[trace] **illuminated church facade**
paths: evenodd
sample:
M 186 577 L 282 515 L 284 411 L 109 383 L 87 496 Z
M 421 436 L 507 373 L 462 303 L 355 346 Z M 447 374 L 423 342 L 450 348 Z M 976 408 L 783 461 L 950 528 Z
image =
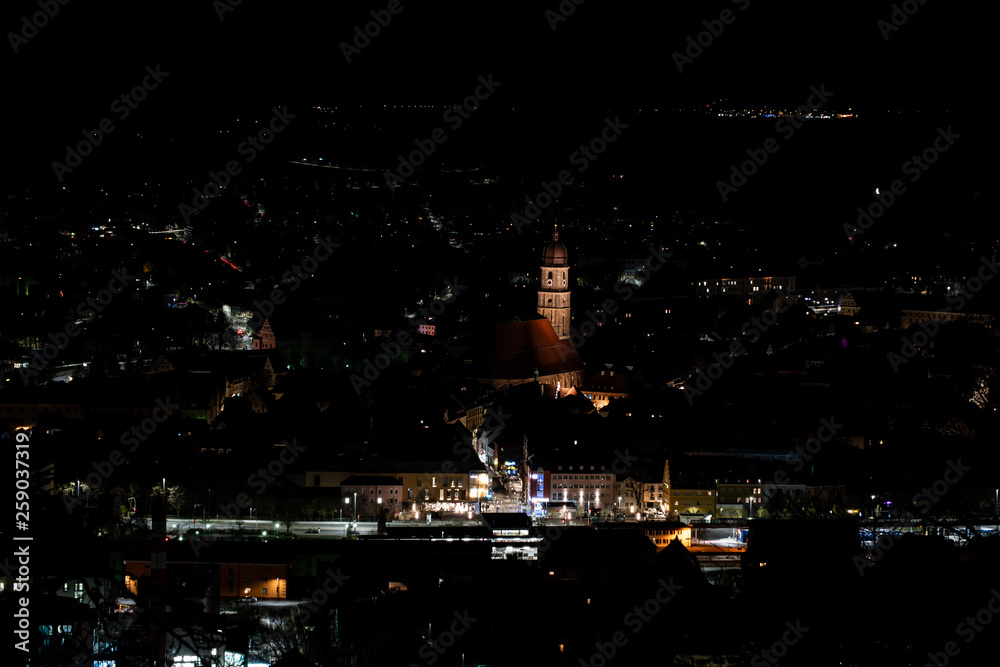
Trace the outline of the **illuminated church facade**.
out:
M 568 252 L 555 231 L 552 242 L 543 249 L 537 303 L 538 318 L 528 320 L 503 323 L 496 326 L 491 355 L 487 363 L 486 376 L 480 379 L 498 388 L 535 382 L 552 387 L 547 393 L 563 395 L 584 381 L 583 363 L 570 340 L 571 315 Z

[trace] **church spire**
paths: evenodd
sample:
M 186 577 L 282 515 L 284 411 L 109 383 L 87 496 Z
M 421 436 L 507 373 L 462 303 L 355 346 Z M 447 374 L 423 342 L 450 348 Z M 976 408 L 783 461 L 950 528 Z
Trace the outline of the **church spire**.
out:
M 570 292 L 568 282 L 569 263 L 567 249 L 559 240 L 559 233 L 554 224 L 553 241 L 544 249 L 541 266 L 541 278 L 538 293 L 538 313 L 549 320 L 559 340 L 568 340 L 570 336 Z

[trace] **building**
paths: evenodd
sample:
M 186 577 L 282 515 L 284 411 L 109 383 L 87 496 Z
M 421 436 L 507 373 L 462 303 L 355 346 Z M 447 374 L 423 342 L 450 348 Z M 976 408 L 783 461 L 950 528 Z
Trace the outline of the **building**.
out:
M 474 484 L 476 489 L 481 489 L 483 485 L 478 481 L 480 473 L 476 473 L 474 481 L 471 474 L 455 472 L 447 473 L 436 472 L 426 473 L 407 472 L 400 475 L 404 491 L 404 502 L 422 501 L 434 505 L 434 510 L 463 511 L 470 509 L 466 503 L 481 501 L 480 497 L 473 498 L 469 487 Z
M 691 527 L 679 521 L 660 521 L 656 522 L 638 521 L 640 522 L 604 523 L 595 524 L 600 531 L 622 531 L 637 530 L 641 532 L 654 544 L 658 551 L 666 549 L 675 538 L 686 548 L 691 548 Z
M 571 317 L 568 251 L 558 240 L 558 232 L 554 232 L 552 242 L 542 251 L 541 278 L 537 296 L 537 318 L 497 324 L 485 368 L 478 380 L 498 388 L 534 382 L 554 386 L 559 390 L 552 394 L 556 397 L 583 383 L 583 364 L 571 340 Z
M 705 517 L 714 516 L 716 512 L 716 504 L 715 489 L 711 487 L 698 487 L 700 488 L 669 489 L 666 494 L 667 504 L 670 510 L 685 518 L 692 518 L 696 516 L 701 516 Z
M 716 485 L 688 483 L 683 487 L 674 487 L 671 482 L 669 460 L 665 462 L 662 486 L 664 499 L 669 512 L 675 513 L 681 517 L 689 520 L 696 517 L 703 517 L 707 518 L 716 514 Z
M 797 280 L 795 276 L 770 276 L 766 277 L 712 278 L 692 283 L 695 296 L 699 298 L 708 298 L 716 296 L 731 296 L 744 300 L 749 304 L 762 303 L 769 292 L 780 290 L 790 296 L 795 295 Z
M 274 349 L 277 347 L 275 337 L 269 321 L 266 317 L 260 329 L 260 333 L 252 338 L 252 346 L 254 350 L 263 350 Z
M 382 475 L 351 475 L 341 482 L 342 496 L 346 505 L 356 503 L 355 512 L 361 517 L 377 517 L 380 510 L 384 507 L 387 518 L 393 518 L 401 511 L 402 501 L 402 483 L 398 478 Z
M 547 471 L 540 468 L 531 475 L 544 475 L 542 483 L 548 485 L 548 499 L 554 502 L 575 502 L 578 508 L 593 510 L 604 510 L 617 505 L 618 492 L 615 473 L 604 465 L 577 462 L 556 465 Z M 537 496 L 532 494 L 532 502 L 537 503 Z
M 717 506 L 720 518 L 746 518 L 752 516 L 754 511 L 762 507 L 762 482 L 752 483 L 747 481 L 743 483 L 720 483 L 717 487 Z
M 568 251 L 560 241 L 558 232 L 553 232 L 552 242 L 543 250 L 540 286 L 538 290 L 538 314 L 547 318 L 560 341 L 570 340 L 571 309 L 570 305 L 571 293 L 568 282 L 569 273 Z
M 989 327 L 995 318 L 990 314 L 959 311 L 955 311 L 950 307 L 945 307 L 937 310 L 927 309 L 903 309 L 900 324 L 902 329 L 906 329 L 920 322 L 932 322 L 940 324 L 962 321 L 972 324 L 979 324 Z
M 272 600 L 286 599 L 289 572 L 290 568 L 289 563 L 246 563 L 225 562 L 209 566 L 217 569 L 218 596 L 223 599 L 230 598 L 253 597 Z M 140 581 L 151 576 L 150 560 L 125 560 L 125 587 L 133 597 L 138 597 Z M 189 571 L 192 575 L 205 568 L 207 563 L 199 562 L 168 561 L 167 566 L 171 572 L 171 582 L 185 581 L 184 571 Z M 211 583 L 206 581 L 206 587 L 202 591 L 206 590 Z
M 598 410 L 605 408 L 612 399 L 625 399 L 631 397 L 631 390 L 627 378 L 621 373 L 617 373 L 613 370 L 605 369 L 592 376 L 578 388 L 578 392 L 590 400 Z
M 636 480 L 626 479 L 618 483 L 621 500 L 621 509 L 628 514 L 650 514 L 658 512 L 665 513 L 669 511 L 662 483 L 644 483 L 640 485 Z M 636 497 L 637 491 L 640 497 Z
M 852 293 L 847 293 L 844 297 L 840 305 L 840 310 L 843 315 L 849 316 L 853 316 L 857 314 L 860 308 L 855 298 Z
M 297 311 L 286 307 L 273 324 L 268 321 L 263 325 L 258 339 L 254 338 L 254 349 L 277 349 L 283 364 L 290 370 L 296 368 L 322 369 L 330 362 L 335 344 L 327 322 L 305 310 Z M 265 339 L 265 327 L 271 330 Z
M 540 318 L 534 320 L 510 322 L 497 325 L 489 362 L 484 374 L 479 380 L 500 388 L 536 382 L 540 384 L 557 387 L 560 395 L 583 382 L 583 364 L 576 350 L 569 340 L 560 340 L 548 319 Z
M 365 461 L 357 463 L 347 470 L 307 470 L 305 477 L 305 487 L 340 487 L 345 509 L 353 501 L 353 492 L 358 491 L 358 503 L 362 516 L 372 511 L 371 504 L 377 505 L 379 496 L 388 507 L 395 507 L 396 514 L 425 511 L 477 511 L 479 503 L 491 498 L 489 472 L 478 467 L 480 462 L 402 461 Z M 383 479 L 382 486 L 370 484 L 373 479 Z M 389 503 L 390 497 L 397 502 Z

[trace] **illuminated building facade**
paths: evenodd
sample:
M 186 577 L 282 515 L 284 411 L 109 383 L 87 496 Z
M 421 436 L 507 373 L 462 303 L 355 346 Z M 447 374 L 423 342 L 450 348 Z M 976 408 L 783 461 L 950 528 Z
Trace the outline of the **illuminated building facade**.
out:
M 289 568 L 289 563 L 241 563 L 226 562 L 218 564 L 218 594 L 221 599 L 231 598 L 252 597 L 275 600 L 286 599 Z M 150 561 L 134 560 L 125 560 L 125 585 L 132 596 L 138 597 L 139 579 L 151 576 Z M 192 562 L 170 561 L 166 564 L 172 571 L 171 580 L 183 580 L 183 570 L 204 567 L 204 563 Z
M 779 290 L 791 296 L 795 294 L 797 287 L 797 280 L 795 276 L 770 276 L 766 277 L 712 278 L 693 283 L 694 293 L 697 298 L 708 298 L 716 296 L 731 296 L 744 300 L 750 303 L 762 303 L 769 292 Z
M 570 303 L 571 293 L 568 283 L 569 266 L 567 249 L 559 240 L 559 232 L 554 232 L 552 241 L 543 251 L 540 286 L 538 292 L 538 314 L 548 319 L 559 340 L 564 341 L 570 339 L 570 325 L 571 313 Z

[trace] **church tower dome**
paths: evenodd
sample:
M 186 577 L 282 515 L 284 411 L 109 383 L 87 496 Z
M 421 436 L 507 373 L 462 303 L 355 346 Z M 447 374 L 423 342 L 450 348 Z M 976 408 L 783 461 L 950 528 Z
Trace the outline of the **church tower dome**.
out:
M 559 241 L 559 233 L 554 230 L 552 242 L 547 245 L 542 254 L 541 277 L 538 293 L 538 314 L 548 318 L 559 340 L 568 340 L 570 336 L 570 292 L 568 284 L 569 261 L 567 248 Z

